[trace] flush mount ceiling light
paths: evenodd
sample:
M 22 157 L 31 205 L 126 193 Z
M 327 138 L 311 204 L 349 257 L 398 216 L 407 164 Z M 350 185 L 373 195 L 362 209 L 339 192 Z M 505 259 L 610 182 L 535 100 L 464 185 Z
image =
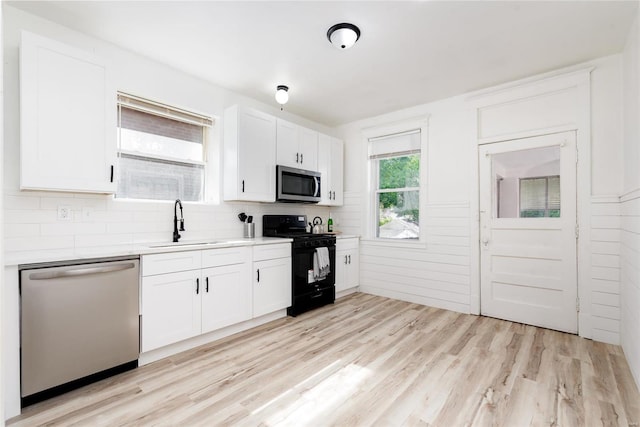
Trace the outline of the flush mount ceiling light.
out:
M 333 45 L 340 49 L 347 49 L 353 46 L 360 37 L 360 31 L 358 27 L 349 23 L 340 23 L 332 26 L 327 32 L 327 38 Z
M 288 91 L 289 90 L 288 86 L 284 85 L 278 85 L 276 90 L 275 97 L 276 101 L 281 105 L 283 105 L 287 103 L 289 98 Z

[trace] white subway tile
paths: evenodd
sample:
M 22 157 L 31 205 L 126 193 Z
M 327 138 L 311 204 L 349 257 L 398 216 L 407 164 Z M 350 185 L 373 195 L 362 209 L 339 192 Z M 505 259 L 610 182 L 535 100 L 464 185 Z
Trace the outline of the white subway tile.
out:
M 55 223 L 41 224 L 41 232 L 42 236 L 73 236 L 75 229 L 75 224 L 72 222 L 59 222 Z
M 133 237 L 131 233 L 126 233 L 122 234 L 113 234 L 91 235 L 79 235 L 75 236 L 75 245 L 77 248 L 84 247 L 88 247 L 109 246 L 131 244 L 133 243 Z
M 40 235 L 40 224 L 5 224 L 4 229 L 4 234 L 5 238 L 24 237 L 34 237 Z
M 103 223 L 91 223 L 87 222 L 85 223 L 80 222 L 74 224 L 74 234 L 79 235 L 85 235 L 102 234 L 106 233 L 106 225 Z
M 48 236 L 46 237 L 30 237 L 10 238 L 6 238 L 4 242 L 5 246 L 5 251 L 9 252 L 18 251 L 41 250 L 49 250 L 73 248 L 74 244 L 74 240 L 72 236 Z
M 38 224 L 47 223 L 52 223 L 57 222 L 57 211 L 49 210 L 5 210 L 4 217 L 5 224 L 25 224 L 34 223 Z
M 40 208 L 40 198 L 35 196 L 20 196 L 4 195 L 4 210 L 36 210 Z

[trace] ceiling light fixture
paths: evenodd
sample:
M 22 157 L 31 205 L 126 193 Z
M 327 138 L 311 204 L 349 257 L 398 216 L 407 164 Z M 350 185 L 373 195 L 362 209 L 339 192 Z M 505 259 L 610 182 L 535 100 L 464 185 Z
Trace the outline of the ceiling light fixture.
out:
M 327 38 L 333 45 L 340 49 L 347 49 L 353 46 L 360 37 L 360 31 L 358 27 L 349 23 L 340 23 L 332 26 L 327 32 Z
M 289 98 L 288 91 L 289 90 L 288 86 L 284 85 L 278 85 L 276 90 L 275 97 L 276 101 L 281 105 L 283 105 L 287 103 Z

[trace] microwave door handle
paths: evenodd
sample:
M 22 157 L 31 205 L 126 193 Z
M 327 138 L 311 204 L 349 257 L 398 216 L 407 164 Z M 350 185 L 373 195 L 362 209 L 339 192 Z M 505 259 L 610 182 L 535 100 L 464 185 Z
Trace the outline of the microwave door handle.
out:
M 314 196 L 318 197 L 319 195 L 319 179 L 318 177 L 314 177 L 314 181 L 315 187 L 314 192 Z

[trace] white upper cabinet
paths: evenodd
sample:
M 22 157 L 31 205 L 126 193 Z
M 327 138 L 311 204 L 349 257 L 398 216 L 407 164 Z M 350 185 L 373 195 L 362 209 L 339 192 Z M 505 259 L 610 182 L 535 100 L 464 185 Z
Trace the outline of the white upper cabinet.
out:
M 93 54 L 28 32 L 22 32 L 20 53 L 20 80 L 21 158 L 20 181 L 21 189 L 108 193 L 115 193 L 114 172 L 117 145 L 116 136 L 116 92 L 109 78 L 109 70 L 105 61 Z
M 318 134 L 317 132 L 277 118 L 277 164 L 300 169 L 318 171 L 318 161 L 317 157 L 318 143 Z
M 225 110 L 224 121 L 224 200 L 235 200 L 269 202 L 275 202 L 276 154 L 276 118 L 253 109 L 240 107 L 236 105 Z
M 335 206 L 341 206 L 343 203 L 343 162 L 344 157 L 343 150 L 343 141 L 320 133 L 318 141 L 318 169 L 321 174 L 321 200 L 320 205 Z

